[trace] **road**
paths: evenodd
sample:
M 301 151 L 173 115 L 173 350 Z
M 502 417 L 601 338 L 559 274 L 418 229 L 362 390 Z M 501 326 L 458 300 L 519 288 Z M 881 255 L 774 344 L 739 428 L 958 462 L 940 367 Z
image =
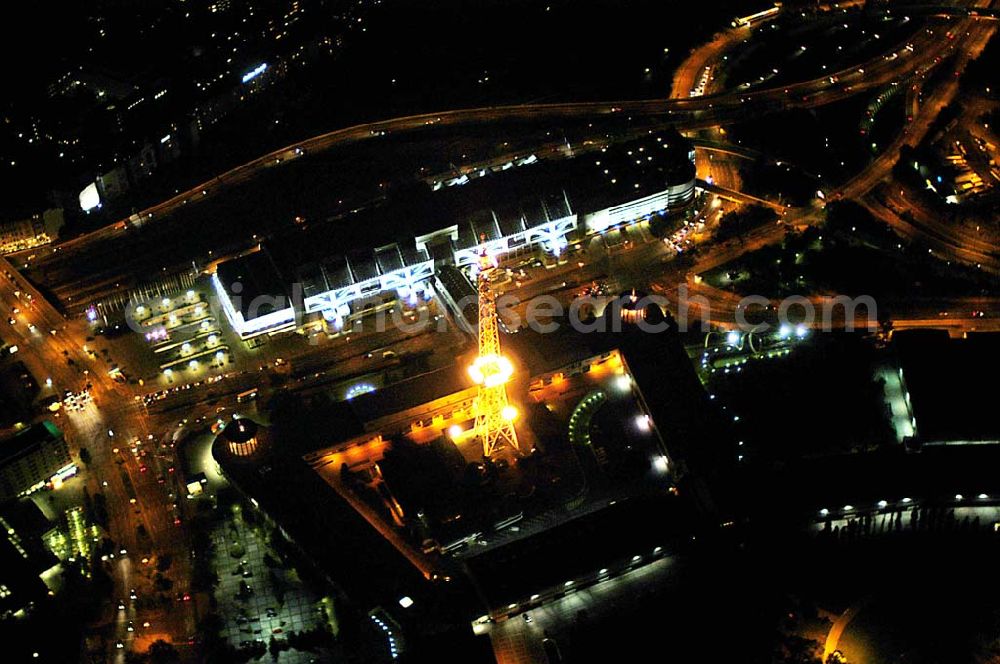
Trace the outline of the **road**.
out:
M 751 28 L 735 28 L 715 35 L 712 40 L 693 50 L 689 56 L 677 68 L 674 75 L 670 98 L 675 99 L 688 98 L 707 68 L 713 67 L 718 64 L 723 55 L 750 37 L 752 33 Z M 705 92 L 709 92 L 713 89 L 709 87 Z
M 531 104 L 454 110 L 422 114 L 362 124 L 330 132 L 280 149 L 232 169 L 137 214 L 134 219 L 148 231 L 150 225 L 167 223 L 172 212 L 222 194 L 231 188 L 251 181 L 260 173 L 295 162 L 306 154 L 312 155 L 363 142 L 375 142 L 387 134 L 416 132 L 429 127 L 457 127 L 519 120 L 556 121 L 560 119 L 643 118 L 659 118 L 687 129 L 715 126 L 778 108 L 812 107 L 831 103 L 932 68 L 935 60 L 957 45 L 939 37 L 944 28 L 937 26 L 914 37 L 915 53 L 890 60 L 880 55 L 869 62 L 811 80 L 784 86 L 743 91 L 724 91 L 695 98 L 685 98 L 551 104 Z M 61 307 L 77 306 L 128 281 L 127 271 L 111 269 L 119 261 L 101 245 L 111 246 L 130 233 L 128 220 L 121 221 L 49 248 L 34 250 L 33 269 L 37 275 L 50 274 L 45 284 L 58 289 Z M 191 257 L 178 250 L 171 265 L 162 266 L 166 275 L 190 265 Z M 59 280 L 61 266 L 74 266 L 71 280 L 63 284 Z M 92 278 L 78 275 L 79 265 L 92 266 L 99 274 Z M 972 19 L 955 20 L 954 30 L 962 30 Z M 723 39 L 717 49 L 730 43 Z
M 921 241 L 942 258 L 976 266 L 986 272 L 994 274 L 1000 273 L 1000 250 L 994 237 L 987 234 L 978 226 L 972 226 L 960 220 L 951 220 L 934 210 L 929 210 L 920 196 L 912 192 L 908 194 L 905 187 L 886 184 L 873 191 L 865 191 L 860 197 L 860 202 L 871 214 L 891 227 L 902 237 Z M 978 100 L 973 100 L 957 120 L 957 127 L 980 127 L 978 119 L 987 108 Z M 935 108 L 939 110 L 953 101 L 958 93 L 957 83 L 950 82 L 942 92 L 942 98 L 935 101 Z M 922 133 L 916 134 L 914 138 L 922 139 L 929 126 L 920 112 Z M 986 35 L 982 35 L 972 46 L 975 53 L 981 51 Z M 987 32 L 991 35 L 994 30 L 991 26 Z
M 959 90 L 959 80 L 957 76 L 951 78 L 944 84 L 939 86 L 929 98 L 923 101 L 912 121 L 875 160 L 866 170 L 830 194 L 834 198 L 856 199 L 862 196 L 869 191 L 890 172 L 899 157 L 900 151 L 904 145 L 914 146 L 920 143 L 934 121 L 943 109 L 953 102 Z M 963 72 L 968 63 L 979 55 L 996 30 L 995 23 L 969 25 L 968 34 L 961 42 L 961 56 L 955 67 L 956 72 Z M 950 52 L 958 47 L 955 39 L 946 50 Z M 914 85 L 919 83 L 914 79 Z
M 152 423 L 136 408 L 126 387 L 111 380 L 97 353 L 86 351 L 86 324 L 82 321 L 67 321 L 17 274 L 9 262 L 0 258 L 0 303 L 6 318 L 14 317 L 15 325 L 5 322 L 4 337 L 19 345 L 17 356 L 42 385 L 51 380 L 43 389 L 50 394 L 61 395 L 65 391 L 80 392 L 88 388 L 94 402 L 75 413 L 64 410 L 53 417 L 63 430 L 74 458 L 79 458 L 79 449 L 86 446 L 92 460 L 72 482 L 83 482 L 92 496 L 102 493 L 107 501 L 109 535 L 126 553 L 108 561 L 107 568 L 119 596 L 126 599 L 127 609 L 121 613 L 110 602 L 98 630 L 111 643 L 117 640 L 130 642 L 144 633 L 141 625 L 148 621 L 156 632 L 170 634 L 174 643 L 182 643 L 194 630 L 194 614 L 186 607 L 169 610 L 147 605 L 146 599 L 154 594 L 149 569 L 140 559 L 151 554 L 170 554 L 175 562 L 170 575 L 180 579 L 187 578 L 187 547 L 180 528 L 174 525 L 173 501 L 169 496 L 170 485 L 156 482 L 160 464 L 155 451 L 142 461 L 129 451 L 130 441 L 141 440 L 146 448 L 156 446 L 147 439 Z M 135 489 L 135 502 L 131 500 L 125 485 L 126 476 Z M 139 592 L 139 602 L 128 600 L 129 591 L 134 588 Z M 127 632 L 127 618 L 139 626 L 137 632 Z M 149 537 L 139 537 L 140 525 Z M 111 653 L 122 660 L 123 652 Z
M 953 297 L 909 298 L 875 302 L 875 311 L 869 312 L 865 306 L 858 306 L 854 311 L 854 316 L 848 320 L 844 304 L 831 295 L 810 295 L 804 297 L 815 313 L 815 320 L 806 323 L 811 329 L 825 329 L 825 320 L 829 321 L 830 329 L 879 329 L 880 312 L 892 321 L 893 330 L 918 329 L 947 329 L 952 336 L 960 337 L 970 332 L 989 332 L 1000 331 L 1000 297 Z M 684 286 L 687 305 L 689 309 L 687 316 L 689 329 L 696 329 L 703 319 L 706 324 L 730 329 L 737 325 L 737 311 L 743 310 L 745 317 L 748 304 L 760 311 L 763 301 L 748 302 L 740 294 L 710 286 L 698 278 L 691 278 L 678 284 L 666 284 L 657 281 L 655 290 L 669 298 L 675 317 L 679 315 L 677 308 L 680 301 L 680 285 Z M 779 299 L 767 299 L 768 303 L 776 308 L 781 304 Z M 790 315 L 795 316 L 803 310 L 797 305 L 791 309 Z
M 840 638 L 847 627 L 854 618 L 863 608 L 870 601 L 871 597 L 866 597 L 853 604 L 838 617 L 831 627 L 824 645 L 823 659 L 824 663 L 830 655 L 837 649 Z
M 920 241 L 941 258 L 977 266 L 985 272 L 1000 274 L 1000 255 L 996 246 L 985 243 L 977 237 L 973 237 L 955 225 L 941 220 L 939 216 L 929 217 L 927 212 L 913 204 L 906 205 L 908 219 L 903 217 L 894 209 L 871 197 L 865 197 L 862 201 L 863 206 L 876 218 L 890 226 L 898 234 L 907 239 Z
M 7 260 L 0 259 L 0 307 L 16 321 L 4 335 L 19 346 L 18 356 L 36 377 L 51 377 L 53 394 L 89 388 L 95 402 L 79 413 L 62 413 L 59 420 L 75 454 L 85 445 L 93 460 L 79 478 L 93 494 L 102 492 L 107 496 L 111 536 L 128 552 L 108 562 L 116 590 L 127 606 L 123 612 L 110 605 L 98 628 L 111 643 L 117 638 L 140 647 L 151 633 L 162 634 L 178 644 L 195 631 L 195 603 L 169 603 L 166 608 L 149 605 L 144 598 L 153 595 L 149 565 L 141 560 L 152 554 L 171 554 L 175 563 L 169 575 L 178 580 L 176 590 L 186 590 L 189 556 L 183 525 L 175 525 L 176 473 L 168 472 L 173 460 L 172 443 L 179 410 L 192 419 L 212 418 L 218 408 L 235 408 L 235 394 L 260 379 L 248 373 L 219 388 L 211 401 L 197 389 L 180 392 L 146 410 L 138 406 L 145 391 L 112 381 L 99 354 L 86 348 L 88 329 L 82 320 L 68 320 L 25 281 Z M 921 76 L 958 45 L 941 37 L 939 27 L 916 36 L 914 55 L 892 59 L 881 57 L 833 75 L 778 88 L 741 92 L 725 91 L 690 99 L 677 93 L 691 90 L 693 78 L 726 48 L 739 41 L 739 35 L 724 36 L 693 54 L 674 81 L 673 99 L 512 106 L 446 111 L 368 123 L 327 133 L 281 149 L 233 169 L 138 214 L 140 224 L 157 224 L 181 207 L 224 194 L 228 188 L 252 181 L 261 171 L 293 162 L 303 156 L 361 142 L 376 141 L 386 133 L 416 132 L 427 127 L 454 127 L 511 120 L 548 120 L 626 116 L 662 118 L 688 129 L 713 126 L 774 108 L 811 107 L 829 103 L 871 89 Z M 952 80 L 922 103 L 907 131 L 868 168 L 836 192 L 846 198 L 860 198 L 899 229 L 907 228 L 890 207 L 892 196 L 881 210 L 868 193 L 886 177 L 902 145 L 921 141 L 940 110 L 955 97 L 958 87 Z M 301 363 L 317 368 L 314 376 L 286 389 L 321 389 L 332 380 L 381 368 L 361 349 L 393 345 L 417 353 L 435 346 L 429 335 L 368 337 L 362 344 L 325 349 L 322 356 L 305 354 Z M 570 271 L 577 284 L 597 277 L 616 262 L 640 266 L 663 263 L 671 254 L 665 244 L 651 239 L 585 259 L 587 266 L 568 266 L 529 283 L 519 294 L 523 299 L 555 290 L 573 291 L 565 282 Z M 789 226 L 806 226 L 822 219 L 820 208 L 784 209 L 781 222 L 757 229 L 737 240 L 704 248 L 690 272 L 704 272 L 781 239 Z M 978 319 L 958 313 L 978 307 L 995 313 L 997 302 L 952 300 L 914 305 L 894 317 L 898 327 L 931 325 L 946 310 L 949 327 L 982 329 L 996 324 L 996 318 Z M 38 253 L 37 263 L 57 269 L 60 263 L 86 262 L 93 252 L 116 246 L 129 231 L 124 220 Z M 945 234 L 934 219 L 919 215 L 907 231 L 925 240 L 930 237 L 963 260 L 998 266 L 995 255 L 987 262 L 992 247 L 966 235 Z M 714 168 L 717 193 L 747 203 L 747 195 L 739 193 L 734 169 L 725 168 L 725 157 L 746 157 L 733 148 L 704 143 L 722 157 Z M 724 323 L 736 296 L 681 277 L 678 281 L 713 304 L 712 322 Z M 984 45 L 995 24 L 959 18 L 954 29 L 968 30 L 961 66 Z M 150 621 L 150 632 L 127 632 L 128 620 L 137 625 Z M 82 288 L 114 286 L 115 273 Z M 665 278 L 656 284 L 666 293 L 677 287 Z M 141 600 L 132 603 L 127 595 L 135 587 Z

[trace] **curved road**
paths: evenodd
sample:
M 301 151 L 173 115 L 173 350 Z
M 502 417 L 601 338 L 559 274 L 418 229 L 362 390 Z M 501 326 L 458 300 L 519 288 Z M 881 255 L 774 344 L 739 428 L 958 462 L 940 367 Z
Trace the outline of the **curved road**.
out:
M 936 28 L 922 32 L 914 38 L 915 52 L 912 56 L 889 59 L 881 55 L 869 62 L 811 80 L 785 86 L 740 92 L 730 91 L 694 98 L 655 99 L 612 102 L 589 102 L 519 105 L 463 109 L 422 114 L 362 124 L 329 132 L 279 149 L 236 167 L 133 216 L 142 223 L 150 223 L 185 205 L 216 195 L 227 187 L 251 181 L 258 172 L 296 159 L 307 153 L 321 152 L 341 146 L 377 139 L 387 133 L 409 132 L 432 126 L 455 126 L 517 120 L 543 120 L 565 118 L 595 118 L 624 114 L 630 116 L 663 117 L 684 128 L 711 126 L 736 120 L 770 108 L 814 107 L 847 98 L 867 89 L 876 88 L 914 72 L 926 72 L 943 53 L 956 45 L 936 36 Z M 69 257 L 93 243 L 112 239 L 127 231 L 128 218 L 52 247 L 48 252 L 37 251 L 36 264 Z

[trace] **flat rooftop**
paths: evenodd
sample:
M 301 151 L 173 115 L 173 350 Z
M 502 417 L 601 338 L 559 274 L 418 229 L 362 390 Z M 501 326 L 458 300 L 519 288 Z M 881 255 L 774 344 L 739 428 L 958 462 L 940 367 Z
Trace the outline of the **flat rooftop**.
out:
M 666 132 L 639 140 L 616 145 L 568 159 L 548 160 L 488 172 L 462 185 L 447 186 L 435 191 L 422 181 L 393 187 L 381 202 L 338 218 L 313 221 L 265 241 L 261 255 L 253 254 L 219 265 L 219 276 L 228 289 L 231 281 L 242 282 L 245 302 L 257 295 L 286 295 L 291 282 L 302 283 L 305 297 L 363 281 L 394 270 L 432 259 L 415 245 L 415 238 L 457 225 L 457 240 L 451 243 L 451 251 L 475 247 L 482 237 L 490 240 L 512 235 L 554 220 L 594 212 L 662 192 L 668 185 L 692 181 L 696 174 L 688 156 L 691 144 L 676 132 Z
M 1000 441 L 1000 423 L 996 416 L 996 391 L 987 387 L 986 381 L 1000 373 L 1000 333 L 972 333 L 963 339 L 951 339 L 946 331 L 926 330 L 907 330 L 893 333 L 892 346 L 896 353 L 911 400 L 918 439 L 925 443 L 957 441 Z
M 442 368 L 419 375 L 358 396 L 349 401 L 349 407 L 360 422 L 369 422 L 394 413 L 398 413 L 467 389 L 473 384 L 465 369 L 456 363 Z
M 692 511 L 682 499 L 666 495 L 618 501 L 604 509 L 555 526 L 530 538 L 517 540 L 501 548 L 494 549 L 466 561 L 471 573 L 476 577 L 478 587 L 491 607 L 503 607 L 550 588 L 557 589 L 568 581 L 586 578 L 602 568 L 615 568 L 628 563 L 637 555 L 647 558 L 658 547 L 669 551 L 682 533 L 688 533 L 692 526 Z
M 0 441 L 0 464 L 4 463 L 25 453 L 37 445 L 47 441 L 54 440 L 61 437 L 63 433 L 50 421 L 46 420 L 42 422 L 31 425 L 24 430 L 10 437 Z
M 916 454 L 899 447 L 871 452 L 802 459 L 769 470 L 765 469 L 742 478 L 741 486 L 745 509 L 758 515 L 758 519 L 782 519 L 789 514 L 815 519 L 821 509 L 828 509 L 832 516 L 844 515 L 847 504 L 858 510 L 873 509 L 881 499 L 898 509 L 904 506 L 903 499 L 951 506 L 985 504 L 995 504 L 1000 491 L 1000 483 L 995 470 L 1000 461 L 1000 445 L 970 445 L 966 446 L 931 446 Z M 850 481 L 816 482 L 817 477 L 850 478 Z M 954 500 L 957 495 L 963 496 L 961 501 Z
M 244 321 L 263 316 L 280 309 L 274 306 L 275 298 L 284 298 L 286 305 L 290 296 L 289 288 L 266 251 L 259 251 L 218 264 L 217 276 L 229 295 L 234 307 L 243 315 Z
M 449 582 L 427 579 L 325 481 L 305 460 L 277 446 L 255 463 L 242 461 L 226 454 L 224 438 L 217 437 L 213 446 L 213 455 L 221 464 L 227 477 L 245 494 L 254 498 L 262 511 L 279 524 L 323 576 L 364 610 L 381 607 L 392 615 L 411 634 L 431 634 L 452 625 L 466 624 L 481 612 L 473 591 L 458 574 Z M 399 601 L 404 595 L 414 600 L 411 607 L 402 610 Z

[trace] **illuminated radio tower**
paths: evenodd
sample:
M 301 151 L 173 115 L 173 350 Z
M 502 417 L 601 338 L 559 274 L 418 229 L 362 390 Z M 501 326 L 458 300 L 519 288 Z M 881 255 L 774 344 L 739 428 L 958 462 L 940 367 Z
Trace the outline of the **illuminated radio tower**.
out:
M 509 359 L 501 355 L 495 298 L 491 288 L 490 279 L 496 267 L 495 261 L 486 254 L 485 246 L 480 258 L 478 277 L 478 356 L 469 368 L 469 373 L 479 386 L 475 426 L 477 435 L 482 442 L 484 457 L 490 457 L 504 445 L 510 446 L 515 452 L 519 451 L 517 436 L 513 424 L 518 412 L 508 401 L 505 385 L 512 375 L 514 369 Z

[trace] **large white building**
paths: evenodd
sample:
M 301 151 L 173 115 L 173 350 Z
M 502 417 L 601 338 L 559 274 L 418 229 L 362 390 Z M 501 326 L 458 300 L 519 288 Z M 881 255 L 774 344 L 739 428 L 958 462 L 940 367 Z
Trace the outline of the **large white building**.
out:
M 695 200 L 695 175 L 692 145 L 675 132 L 640 142 L 610 147 L 569 160 L 550 161 L 523 160 L 525 165 L 459 181 L 446 188 L 420 187 L 387 203 L 328 223 L 302 237 L 273 239 L 255 253 L 220 264 L 212 280 L 229 322 L 243 338 L 286 331 L 322 317 L 332 329 L 339 329 L 347 320 L 398 299 L 414 301 L 429 296 L 436 265 L 450 264 L 462 268 L 475 264 L 483 249 L 496 256 L 520 252 L 542 252 L 557 256 L 575 239 L 629 225 L 658 214 L 670 215 L 687 209 Z

